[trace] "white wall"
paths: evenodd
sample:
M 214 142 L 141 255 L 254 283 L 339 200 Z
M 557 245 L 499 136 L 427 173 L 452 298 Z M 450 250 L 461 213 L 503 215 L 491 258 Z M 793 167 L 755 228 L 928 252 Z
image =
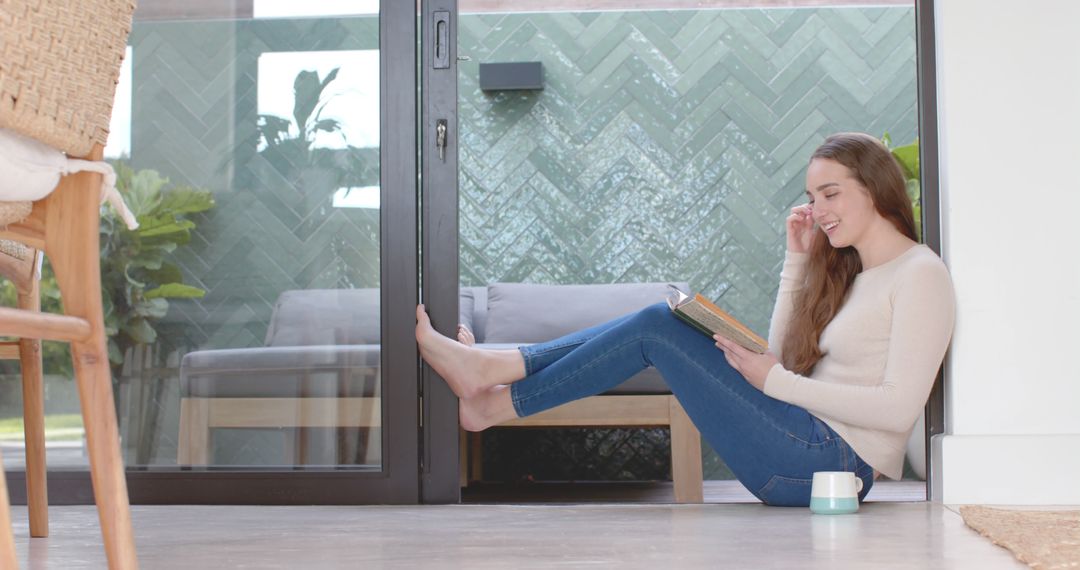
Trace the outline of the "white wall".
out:
M 1080 2 L 1072 0 L 936 0 L 936 19 L 943 256 L 953 275 L 957 296 L 957 326 L 946 366 L 946 434 L 934 441 L 936 497 L 947 503 L 1080 504 L 1080 170 Z

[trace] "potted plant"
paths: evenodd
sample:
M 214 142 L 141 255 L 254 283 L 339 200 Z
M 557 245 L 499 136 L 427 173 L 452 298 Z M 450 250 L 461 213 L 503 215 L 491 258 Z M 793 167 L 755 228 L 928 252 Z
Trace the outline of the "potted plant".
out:
M 157 332 L 154 323 L 165 316 L 169 308 L 169 299 L 201 298 L 205 290 L 184 283 L 180 269 L 168 259 L 169 254 L 189 242 L 195 223 L 186 216 L 214 208 L 214 200 L 210 192 L 183 186 L 170 186 L 169 181 L 154 170 L 135 171 L 122 162 L 116 162 L 117 187 L 140 224 L 139 228 L 130 231 L 112 208 L 104 204 L 100 225 L 102 296 L 109 355 L 114 377 L 118 376 L 128 348 L 155 343 Z M 45 342 L 43 346 L 44 365 L 47 372 L 71 376 L 72 370 L 67 343 Z M 61 313 L 61 299 L 51 267 L 46 257 L 40 284 L 43 312 Z M 6 306 L 14 306 L 15 287 L 5 282 L 0 292 Z
M 169 308 L 169 299 L 201 298 L 206 294 L 203 289 L 185 284 L 180 269 L 167 258 L 178 248 L 189 243 L 195 223 L 187 216 L 212 209 L 215 204 L 211 192 L 186 186 L 170 186 L 169 180 L 153 170 L 135 171 L 125 164 L 116 162 L 117 187 L 140 224 L 136 230 L 129 230 L 111 208 L 104 208 L 100 227 L 101 269 L 106 332 L 109 339 L 109 358 L 115 369 L 123 364 L 124 356 L 129 348 L 151 344 L 157 339 L 156 321 L 164 318 Z

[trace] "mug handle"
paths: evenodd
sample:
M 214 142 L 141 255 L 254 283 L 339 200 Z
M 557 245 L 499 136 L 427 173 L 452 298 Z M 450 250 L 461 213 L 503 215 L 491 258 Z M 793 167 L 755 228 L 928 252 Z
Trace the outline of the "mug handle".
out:
M 862 480 L 860 477 L 856 476 L 855 475 L 856 493 L 860 493 L 862 490 L 864 485 Z

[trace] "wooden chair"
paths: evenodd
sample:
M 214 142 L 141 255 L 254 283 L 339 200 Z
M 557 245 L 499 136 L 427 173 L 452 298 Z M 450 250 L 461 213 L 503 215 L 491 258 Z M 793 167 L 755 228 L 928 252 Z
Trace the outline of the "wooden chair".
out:
M 30 533 L 31 537 L 48 537 L 48 525 L 45 434 L 44 423 L 44 391 L 41 342 L 38 338 L 23 338 L 12 341 L 0 342 L 0 360 L 19 360 L 22 381 L 26 477 Z M 17 292 L 17 308 L 33 312 L 40 312 L 40 273 L 42 257 L 39 251 L 16 242 L 4 240 L 0 242 L 0 276 L 12 282 Z
M 99 223 L 102 176 L 96 173 L 80 172 L 63 176 L 53 192 L 34 202 L 28 217 L 0 222 L 0 239 L 15 241 L 44 252 L 50 260 L 63 301 L 64 315 L 44 314 L 31 308 L 0 308 L 0 336 L 70 341 L 88 450 L 91 475 L 109 568 L 119 569 L 137 568 L 137 564 L 124 470 L 121 454 L 103 317 L 100 274 Z M 0 4 L 0 58 L 5 64 L 0 74 L 0 127 L 49 145 L 71 156 L 99 162 L 103 157 L 112 102 L 135 5 L 129 0 L 87 0 L 77 3 L 58 3 L 45 0 L 10 0 Z M 45 505 L 43 462 L 37 479 L 28 457 L 28 495 L 31 501 L 32 536 L 47 535 L 47 519 L 41 518 Z M 15 566 L 9 524 L 0 533 L 0 558 L 6 568 Z M 35 410 L 27 413 L 28 427 L 43 413 L 42 401 L 25 402 Z M 9 520 L 7 496 L 0 496 L 0 524 Z M 0 200 L 10 201 L 12 197 L 0 195 Z

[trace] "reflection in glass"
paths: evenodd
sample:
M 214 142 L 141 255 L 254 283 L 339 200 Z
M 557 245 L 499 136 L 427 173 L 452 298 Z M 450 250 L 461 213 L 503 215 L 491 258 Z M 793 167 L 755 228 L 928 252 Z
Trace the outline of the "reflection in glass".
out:
M 228 20 L 201 19 L 136 22 L 130 40 L 135 54 L 131 74 L 130 164 L 136 172 L 152 169 L 176 185 L 208 190 L 214 197 L 214 208 L 192 215 L 189 239 L 168 254 L 186 284 L 205 291 L 205 296 L 170 300 L 167 312 L 155 322 L 156 338 L 125 355 L 117 375 L 119 413 L 128 468 L 176 469 L 382 469 L 383 444 L 380 355 L 379 66 L 377 3 L 308 2 L 303 4 L 257 1 L 254 19 Z M 358 18 L 323 15 L 365 13 Z

